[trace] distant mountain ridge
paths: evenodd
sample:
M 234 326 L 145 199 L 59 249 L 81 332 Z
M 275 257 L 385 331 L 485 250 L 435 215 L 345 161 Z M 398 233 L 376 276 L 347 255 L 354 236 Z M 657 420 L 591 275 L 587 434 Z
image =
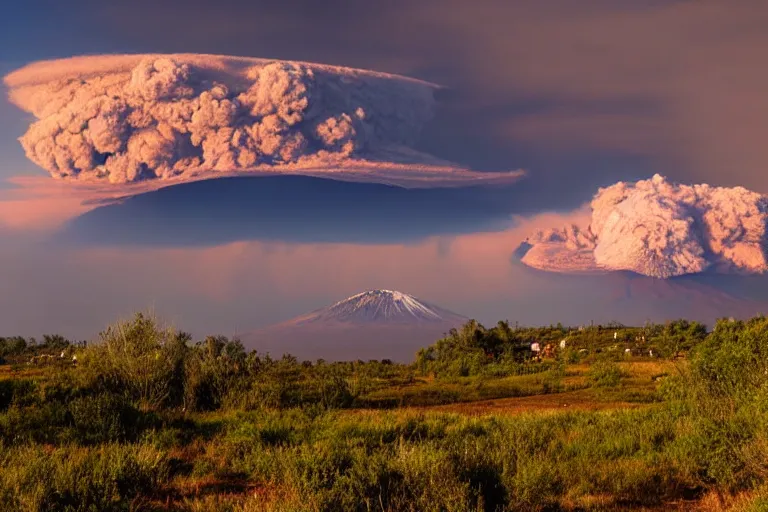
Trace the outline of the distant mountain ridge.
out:
M 362 292 L 325 307 L 276 325 L 244 334 L 240 336 L 247 348 L 268 353 L 276 358 L 288 353 L 304 360 L 324 359 L 328 360 L 381 359 L 409 362 L 413 360 L 418 349 L 432 344 L 453 328 L 462 325 L 468 318 L 405 293 L 393 290 L 378 289 Z

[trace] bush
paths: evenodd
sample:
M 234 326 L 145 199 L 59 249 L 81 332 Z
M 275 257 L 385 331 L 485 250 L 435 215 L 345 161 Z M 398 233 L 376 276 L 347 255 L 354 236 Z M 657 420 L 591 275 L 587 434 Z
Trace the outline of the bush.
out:
M 674 390 L 683 400 L 691 417 L 691 430 L 679 441 L 695 460 L 699 469 L 697 477 L 701 485 L 721 493 L 751 488 L 764 481 L 768 474 L 768 388 L 765 383 L 768 372 L 768 318 L 758 317 L 745 322 L 720 321 L 706 341 L 697 347 L 691 359 L 690 370 L 683 387 Z
M 448 336 L 438 341 L 433 345 L 418 352 L 415 365 L 423 374 L 433 373 L 442 377 L 463 377 L 484 374 L 490 365 L 497 365 L 491 371 L 498 374 L 500 370 L 499 365 L 515 367 L 517 363 L 523 362 L 530 353 L 530 336 L 524 335 L 515 328 L 511 328 L 507 322 L 499 322 L 495 327 L 488 329 L 472 319 L 459 329 L 452 329 Z
M 570 348 L 565 350 L 562 354 L 562 359 L 568 364 L 578 364 L 581 360 L 581 354 L 575 349 Z
M 101 394 L 93 396 L 83 396 L 73 399 L 66 405 L 56 400 L 24 406 L 14 405 L 0 415 L 0 440 L 10 445 L 33 443 L 59 444 L 73 442 L 80 444 L 95 444 L 136 439 L 141 431 L 153 423 L 152 418 L 137 410 L 121 396 L 109 394 Z
M 78 442 L 86 444 L 95 444 L 136 439 L 141 431 L 142 414 L 136 409 L 123 397 L 112 394 L 103 393 L 95 396 L 86 396 L 73 400 L 68 406 L 72 419 L 72 427 L 75 438 Z
M 11 407 L 4 413 L 0 415 L 0 440 L 7 444 L 44 443 L 57 444 L 63 431 L 69 423 L 68 409 L 63 404 L 56 402 L 51 402 L 33 406 L 20 407 L 15 405 Z
M 249 365 L 248 357 L 242 344 L 239 340 L 230 340 L 222 336 L 208 336 L 204 342 L 196 344 L 193 350 L 187 351 L 184 363 L 184 404 L 186 409 L 201 411 L 215 410 L 223 406 L 228 399 L 237 402 L 241 400 L 231 395 L 239 395 L 246 391 L 248 386 L 245 380 L 248 376 Z
M 9 380 L 0 380 L 0 411 L 7 409 L 11 404 L 22 405 L 27 405 L 35 401 L 37 388 L 35 381 L 27 379 Z
M 603 360 L 596 362 L 590 366 L 589 373 L 589 381 L 594 385 L 598 387 L 616 387 L 620 382 L 622 375 L 619 365 L 610 361 Z
M 17 448 L 0 452 L 0 500 L 8 510 L 23 512 L 58 512 L 123 511 L 128 509 L 128 503 L 138 495 L 149 495 L 169 479 L 169 462 L 164 454 L 146 446 L 105 445 L 98 448 L 81 448 L 67 447 L 49 451 L 39 447 Z
M 82 361 L 83 370 L 90 378 L 94 385 L 113 393 L 123 393 L 143 409 L 157 409 L 162 407 L 181 404 L 183 397 L 183 365 L 188 335 L 169 328 L 161 328 L 156 319 L 138 313 L 132 321 L 121 322 L 109 327 L 101 335 L 101 343 L 83 352 Z

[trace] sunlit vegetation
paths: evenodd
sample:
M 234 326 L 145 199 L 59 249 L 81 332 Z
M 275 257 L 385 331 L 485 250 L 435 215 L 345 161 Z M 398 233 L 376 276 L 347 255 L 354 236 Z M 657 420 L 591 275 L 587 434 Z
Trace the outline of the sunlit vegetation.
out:
M 638 327 L 610 326 L 525 328 L 502 323 L 489 329 L 473 321 L 419 352 L 411 366 L 384 361 L 302 362 L 290 356 L 274 358 L 245 350 L 238 341 L 214 336 L 195 343 L 188 334 L 164 327 L 153 317 L 141 315 L 106 329 L 95 343 L 73 344 L 59 336 L 47 336 L 40 344 L 21 338 L 0 338 L 0 353 L 7 363 L 0 367 L 0 502 L 6 511 L 183 510 L 194 511 L 370 511 L 637 510 L 765 510 L 768 494 L 768 320 L 719 321 L 710 333 L 700 324 L 681 321 Z

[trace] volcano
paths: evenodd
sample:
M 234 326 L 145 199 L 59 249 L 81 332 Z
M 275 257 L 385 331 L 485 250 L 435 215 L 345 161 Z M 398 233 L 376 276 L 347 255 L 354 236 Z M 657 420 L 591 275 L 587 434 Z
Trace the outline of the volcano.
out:
M 413 360 L 418 349 L 430 345 L 446 334 L 450 329 L 460 327 L 468 318 L 405 293 L 391 290 L 370 290 L 352 296 L 329 306 L 316 310 L 279 324 L 240 335 L 246 348 L 269 354 L 276 358 L 288 353 L 302 360 L 324 359 L 328 361 L 386 359 L 401 362 L 409 362 Z

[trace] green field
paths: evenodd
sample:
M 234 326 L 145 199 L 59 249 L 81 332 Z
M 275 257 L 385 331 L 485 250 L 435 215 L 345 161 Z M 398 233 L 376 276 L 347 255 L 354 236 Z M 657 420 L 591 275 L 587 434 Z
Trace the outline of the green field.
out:
M 767 510 L 768 498 L 768 320 L 759 317 L 748 322 L 720 321 L 709 334 L 701 325 L 682 322 L 642 327 L 600 326 L 579 330 L 560 327 L 514 328 L 502 323 L 489 330 L 473 322 L 417 354 L 411 366 L 382 362 L 300 362 L 288 356 L 277 360 L 244 351 L 238 342 L 218 337 L 194 344 L 186 334 L 161 328 L 155 320 L 140 316 L 104 332 L 100 343 L 82 347 L 51 336 L 42 343 L 19 343 L 19 339 L 0 339 L 0 468 L 1 510 L 42 511 L 180 510 L 195 511 L 337 511 L 668 510 Z M 568 340 L 541 361 L 531 360 L 530 341 L 557 344 Z M 55 357 L 30 359 L 48 353 Z

